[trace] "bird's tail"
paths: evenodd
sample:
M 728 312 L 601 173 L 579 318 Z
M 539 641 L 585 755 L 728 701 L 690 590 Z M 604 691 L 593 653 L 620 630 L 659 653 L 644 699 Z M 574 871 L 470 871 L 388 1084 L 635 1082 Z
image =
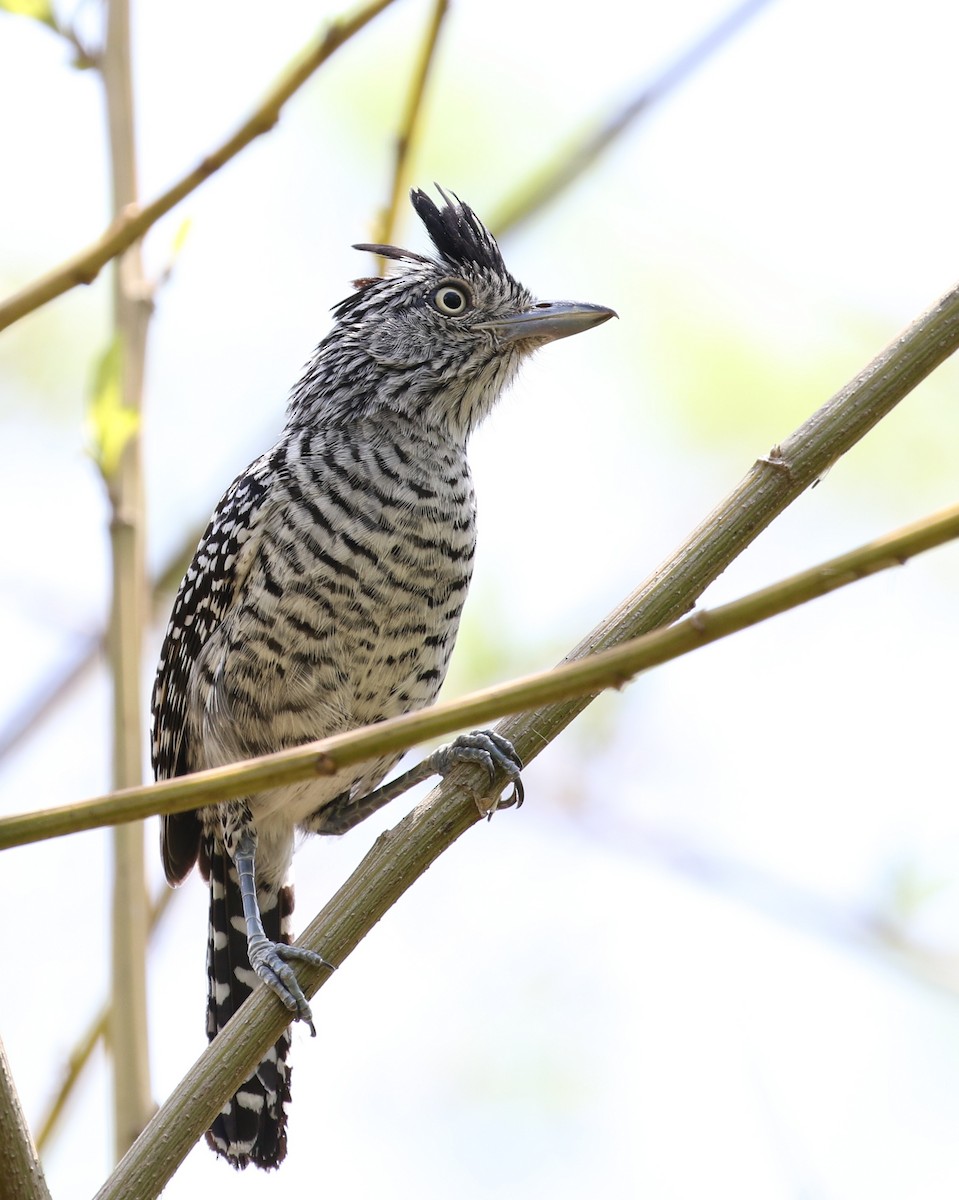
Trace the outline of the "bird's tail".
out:
M 239 1170 L 251 1163 L 263 1169 L 277 1168 L 287 1154 L 286 1105 L 290 1098 L 290 1068 L 286 1062 L 291 1034 L 286 1030 L 251 1076 L 221 1110 L 206 1135 L 209 1146 Z M 207 1031 L 211 1041 L 250 994 L 257 981 L 249 962 L 246 931 L 236 868 L 223 847 L 210 837 L 204 846 L 204 858 L 209 867 L 210 896 Z M 266 936 L 276 942 L 291 943 L 292 884 L 286 884 L 278 889 L 258 890 L 258 902 Z

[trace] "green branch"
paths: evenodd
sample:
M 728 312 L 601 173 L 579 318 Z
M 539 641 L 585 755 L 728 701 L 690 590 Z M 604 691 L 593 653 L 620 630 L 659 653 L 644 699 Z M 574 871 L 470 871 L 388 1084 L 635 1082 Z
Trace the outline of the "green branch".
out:
M 783 509 L 846 452 L 959 345 L 959 290 L 957 286 L 912 324 L 847 385 L 755 466 L 675 553 L 571 652 L 567 659 L 580 660 L 674 621 L 691 608 L 705 589 Z M 525 692 L 521 701 L 511 689 L 507 699 L 497 692 L 412 714 L 278 755 L 267 756 L 239 766 L 230 766 L 43 812 L 0 819 L 0 849 L 84 829 L 138 819 L 154 813 L 179 811 L 265 788 L 336 771 L 339 767 L 391 751 L 405 749 L 419 741 L 503 712 L 517 712 L 534 702 Z M 590 698 L 571 687 L 563 701 L 553 697 L 543 709 L 505 721 L 502 730 L 527 762 L 585 707 Z M 554 676 L 547 688 L 559 686 Z
M 178 1085 L 97 1196 L 96 1200 L 119 1200 L 128 1196 L 157 1196 L 228 1097 L 247 1078 L 286 1025 L 290 1016 L 261 984 L 244 1004 L 242 1020 L 233 1020 L 206 1050 Z M 299 943 L 322 954 L 330 962 L 339 965 L 395 902 L 457 838 L 481 818 L 470 791 L 460 786 L 469 778 L 469 768 L 462 768 L 436 789 L 394 828 L 382 834 L 349 879 L 306 929 Z M 788 606 L 788 592 L 794 605 L 902 561 L 904 556 L 959 535 L 959 505 L 940 517 L 875 543 L 731 605 L 689 618 L 679 626 L 653 636 L 662 643 L 672 634 L 703 644 L 743 626 L 733 611 L 749 605 L 757 619 Z M 300 972 L 307 996 L 312 998 L 328 976 L 321 970 Z
M 529 219 L 532 215 L 550 204 L 596 163 L 599 158 L 639 120 L 683 83 L 755 15 L 770 0 L 746 0 L 723 16 L 714 26 L 688 46 L 650 82 L 644 84 L 626 103 L 609 115 L 598 120 L 593 128 L 561 149 L 548 161 L 528 176 L 494 215 L 490 225 L 497 237 L 501 237 Z
M 246 1079 L 288 1022 L 289 1015 L 262 985 L 244 1004 L 242 1021 L 232 1020 L 189 1071 L 103 1188 L 96 1200 L 116 1200 L 131 1195 L 156 1196 L 230 1095 Z M 481 817 L 469 791 L 460 789 L 469 776 L 469 769 L 460 769 L 393 828 L 380 836 L 361 864 L 305 931 L 300 943 L 322 954 L 330 962 L 339 965 L 386 912 L 446 849 Z M 657 648 L 652 658 L 663 662 L 682 646 L 701 645 L 806 600 L 903 561 L 905 557 L 959 534 L 959 505 L 946 513 L 715 611 L 696 615 L 677 626 L 640 640 Z M 325 971 L 302 972 L 301 981 L 311 998 L 325 981 Z M 622 683 L 630 673 L 628 654 L 631 646 L 600 657 L 610 663 L 620 655 Z M 598 687 L 605 674 L 599 659 L 576 666 L 597 671 L 592 683 Z
M 277 776 L 279 757 L 206 774 L 205 800 L 276 784 L 373 755 L 452 728 L 473 716 L 505 710 L 506 694 L 517 707 L 554 693 L 558 678 L 572 699 L 551 701 L 498 726 L 528 761 L 590 701 L 577 692 L 623 682 L 640 668 L 636 644 L 582 663 L 588 654 L 620 644 L 687 611 L 709 583 L 801 492 L 860 438 L 959 344 L 959 289 L 953 290 L 885 350 L 871 365 L 755 467 L 672 558 L 581 643 L 564 667 L 509 687 L 449 705 L 325 741 L 281 757 L 289 764 L 301 756 L 296 775 Z M 481 818 L 471 788 L 483 774 L 477 767 L 459 767 L 394 828 L 380 836 L 361 864 L 305 931 L 300 943 L 339 965 L 371 928 L 444 850 Z M 98 1200 L 157 1195 L 228 1097 L 247 1078 L 289 1019 L 279 1002 L 260 984 L 244 1005 L 242 1021 L 232 1020 L 191 1069 L 98 1194 Z M 775 592 L 784 608 L 901 561 L 909 553 L 957 534 L 958 512 L 952 511 L 716 611 L 697 615 L 642 642 L 647 665 L 667 660 L 670 639 L 686 637 L 696 646 L 744 626 L 750 613 L 757 619 L 776 610 Z M 149 808 L 149 793 L 91 802 L 86 817 L 100 807 L 106 820 L 115 820 L 119 805 L 141 806 L 134 816 L 161 809 L 192 806 L 198 799 L 199 778 L 156 785 Z M 34 836 L 53 836 L 36 830 L 37 817 L 0 823 L 0 845 L 11 844 L 11 833 L 23 841 L 32 820 Z M 323 982 L 325 971 L 301 971 L 305 992 L 311 998 Z M 178 786 L 192 788 L 186 804 Z
M 62 1077 L 36 1125 L 36 1147 L 42 1155 L 51 1142 L 62 1117 L 87 1065 L 101 1041 L 108 1035 L 111 1019 L 111 1001 L 105 1001 L 76 1041 L 73 1048 L 66 1057 Z M 156 899 L 151 903 L 148 920 L 148 935 L 152 934 L 165 915 L 175 896 L 180 894 L 163 883 Z
M 7 1200 L 51 1200 L 42 1169 L 16 1090 L 3 1044 L 0 1041 L 0 1194 Z
M 337 771 L 349 765 L 412 746 L 431 737 L 481 725 L 504 715 L 529 712 L 541 706 L 571 700 L 583 707 L 590 697 L 607 688 L 620 688 L 640 673 L 875 573 L 902 564 L 913 556 L 959 536 L 959 505 L 945 511 L 726 605 L 697 613 L 667 629 L 657 630 L 613 648 L 453 701 L 271 755 L 146 786 L 113 793 L 73 805 L 0 819 L 0 849 L 160 813 L 175 812 Z
M 270 89 L 260 104 L 237 131 L 166 191 L 145 206 L 131 204 L 119 213 L 100 238 L 46 275 L 38 279 L 0 304 L 0 330 L 77 286 L 92 283 L 104 265 L 145 235 L 151 226 L 232 159 L 252 141 L 271 130 L 278 120 L 285 104 L 338 49 L 394 1 L 373 0 L 355 14 L 332 22 L 314 44 L 304 52 Z

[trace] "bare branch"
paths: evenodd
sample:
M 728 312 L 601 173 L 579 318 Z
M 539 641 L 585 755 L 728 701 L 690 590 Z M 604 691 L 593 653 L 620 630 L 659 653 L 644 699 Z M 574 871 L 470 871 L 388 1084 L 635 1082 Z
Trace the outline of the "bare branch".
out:
M 627 854 L 637 860 L 650 860 L 701 888 L 713 891 L 787 927 L 848 950 L 871 955 L 919 985 L 956 1004 L 959 1000 L 959 968 L 953 955 L 932 950 L 909 938 L 906 930 L 889 914 L 880 897 L 865 906 L 834 900 L 767 869 L 662 825 L 634 819 L 616 820 L 604 811 L 602 823 L 591 821 L 584 809 L 575 825 L 577 839 L 590 840 L 620 855 Z
M 38 1123 L 36 1141 L 38 1151 L 43 1152 L 52 1138 L 71 1096 L 98 1044 L 107 1034 L 111 1013 L 110 1001 L 105 1001 L 78 1039 L 67 1057 L 61 1082 Z M 150 908 L 148 931 L 151 936 L 167 911 L 174 897 L 180 893 L 164 885 Z
M 0 731 L 0 762 L 28 737 L 98 662 L 106 644 L 107 634 L 103 630 L 95 635 L 88 635 L 82 647 L 71 661 L 57 665 L 23 702 Z M 152 612 L 154 616 L 160 598 L 177 587 L 190 561 L 205 524 L 204 523 L 190 530 L 150 586 Z
M 687 48 L 650 83 L 645 83 L 635 95 L 611 115 L 601 118 L 592 130 L 557 152 L 553 158 L 531 174 L 494 216 L 490 226 L 499 237 L 511 231 L 551 203 L 589 169 L 611 145 L 626 133 L 638 119 L 670 94 L 763 8 L 770 0 L 745 0 Z
M 242 1020 L 231 1020 L 195 1063 L 97 1195 L 96 1200 L 124 1200 L 131 1197 L 156 1197 L 224 1102 L 251 1073 L 289 1021 L 289 1014 L 261 984 L 243 1004 Z M 443 851 L 478 818 L 477 806 L 460 792 L 446 787 L 440 802 L 419 806 L 394 829 L 382 835 L 350 878 L 311 925 L 303 941 L 322 942 L 324 957 L 339 965 L 383 915 Z M 299 975 L 309 995 L 313 995 L 329 973 L 320 970 Z
M 689 610 L 705 589 L 790 503 L 825 472 L 927 376 L 959 347 L 959 289 L 957 285 L 903 331 L 865 368 L 787 438 L 757 462 L 743 480 L 664 563 L 568 655 L 566 660 L 578 660 L 670 623 Z M 503 721 L 498 732 L 510 739 L 524 760 L 532 758 L 587 706 L 589 698 L 579 698 Z
M 462 728 L 479 726 L 498 716 L 517 713 L 527 762 L 547 744 L 536 723 L 554 723 L 571 710 L 581 711 L 595 695 L 606 688 L 622 686 L 639 673 L 872 574 L 903 563 L 910 557 L 959 536 L 959 505 L 941 513 L 714 610 L 704 610 L 673 626 L 618 640 L 616 631 L 641 623 L 645 612 L 627 601 L 557 667 L 453 701 L 271 755 L 53 809 L 0 819 L 0 849 L 159 813 L 175 812 L 320 775 L 329 775 L 346 766 Z M 634 596 L 655 610 L 655 604 L 673 596 L 674 579 L 685 564 L 681 557 L 677 566 L 656 572 Z M 713 561 L 707 553 L 700 561 Z
M 217 1113 L 222 1103 L 248 1077 L 290 1017 L 266 987 L 259 985 L 243 1006 L 242 1020 L 232 1020 L 193 1066 L 102 1189 L 96 1200 L 117 1200 L 121 1197 L 157 1195 Z M 457 838 L 481 818 L 469 784 L 477 768 L 460 767 L 394 828 L 381 835 L 353 874 L 307 928 L 299 942 L 338 966 L 396 901 Z M 948 529 L 948 536 L 959 537 L 959 505 L 947 515 L 869 546 L 789 581 L 795 599 L 829 590 L 900 561 L 903 547 L 934 544 Z M 663 641 L 684 630 L 713 640 L 738 604 L 731 604 L 710 614 L 704 631 L 695 615 L 677 627 L 652 635 Z M 303 970 L 301 980 L 310 999 L 327 978 L 322 969 Z M 750 598 L 758 610 L 770 602 L 776 587 Z M 671 580 L 661 579 L 659 589 L 669 591 Z
M 550 696 L 552 702 L 499 725 L 528 761 L 589 702 L 588 696 L 556 702 L 556 679 L 569 691 L 595 692 L 611 681 L 608 669 L 615 662 L 620 683 L 637 669 L 636 645 L 621 645 L 645 630 L 661 626 L 690 608 L 703 589 L 783 510 L 959 344 L 959 291 L 957 287 L 900 336 L 874 362 L 753 469 L 687 542 L 569 656 L 573 661 L 554 671 L 496 691 L 496 710 L 488 694 L 317 743 L 300 751 L 205 775 L 212 783 L 204 799 L 223 798 L 223 773 L 231 774 L 234 793 L 279 784 L 276 761 L 301 758 L 298 778 L 370 756 L 375 738 L 378 754 L 504 708 L 506 702 L 525 708 Z M 242 1021 L 232 1020 L 196 1063 L 99 1193 L 98 1200 L 157 1195 L 229 1095 L 248 1077 L 288 1020 L 288 1013 L 261 984 L 244 1005 Z M 459 767 L 392 830 L 382 835 L 344 886 L 305 931 L 301 943 L 337 965 L 436 858 L 481 817 L 470 785 L 477 781 L 477 768 Z M 905 554 L 959 533 L 959 511 L 955 510 L 786 581 L 785 588 L 795 603 L 902 560 Z M 742 600 L 643 639 L 641 663 L 666 661 L 671 640 L 687 638 L 699 645 L 743 625 Z M 747 599 L 753 617 L 769 610 L 780 584 Z M 311 997 L 323 982 L 323 971 L 303 971 L 304 990 Z M 170 799 L 186 780 L 173 780 L 151 790 Z M 109 797 L 91 804 L 110 816 L 121 800 Z M 149 789 L 125 800 L 141 816 Z M 0 823 L 0 845 L 10 844 L 11 820 Z M 620 649 L 592 658 L 586 657 L 616 645 Z M 456 725 L 448 724 L 451 708 L 456 710 Z
M 236 132 L 166 191 L 145 206 L 130 205 L 120 212 L 100 238 L 50 272 L 0 304 L 0 330 L 80 284 L 89 284 L 96 278 L 103 266 L 143 236 L 152 225 L 233 158 L 250 143 L 275 125 L 285 104 L 331 55 L 394 1 L 390 0 L 373 0 L 355 14 L 332 22 L 317 40 L 276 82 L 259 105 Z
M 0 1179 L 5 1200 L 51 1200 L 42 1169 L 17 1094 L 3 1044 L 0 1041 Z
M 566 660 L 577 661 L 676 620 L 779 513 L 852 446 L 959 345 L 959 285 L 915 321 L 843 389 L 754 467 L 676 552 L 573 650 Z M 519 712 L 560 693 L 576 697 L 504 722 L 503 731 L 528 761 L 589 703 L 588 693 L 605 685 L 599 678 L 584 684 L 579 667 L 568 674 L 552 674 L 404 717 L 238 766 L 230 766 L 43 812 L 0 819 L 0 849 L 87 828 L 137 819 L 153 813 L 179 811 L 241 794 L 246 790 L 273 787 L 316 774 L 333 774 L 339 767 L 391 750 L 407 749 L 418 741 L 500 713 Z
M 399 221 L 399 212 L 404 201 L 408 165 L 420 120 L 427 79 L 435 56 L 440 30 L 448 9 L 448 0 L 434 0 L 431 16 L 419 58 L 413 73 L 406 107 L 396 136 L 394 164 L 389 204 L 381 216 L 374 241 L 380 244 L 392 244 Z M 387 259 L 380 258 L 381 274 L 386 272 Z
M 113 405 L 102 405 L 97 459 L 109 497 L 112 592 L 109 639 L 113 706 L 113 782 L 119 788 L 140 785 L 142 759 L 140 685 L 145 600 L 144 499 L 140 430 L 146 343 L 152 305 L 143 270 L 141 241 L 137 240 L 114 262 L 113 297 L 115 385 L 106 392 L 115 397 Z M 112 994 L 110 1034 L 116 1157 L 120 1158 L 141 1132 L 153 1109 L 149 1067 L 146 988 L 147 903 L 143 827 L 138 823 L 119 827 L 113 833 Z M 136 205 L 138 191 L 130 44 L 129 0 L 108 0 L 105 46 L 100 60 L 108 120 L 113 206 L 116 214 Z

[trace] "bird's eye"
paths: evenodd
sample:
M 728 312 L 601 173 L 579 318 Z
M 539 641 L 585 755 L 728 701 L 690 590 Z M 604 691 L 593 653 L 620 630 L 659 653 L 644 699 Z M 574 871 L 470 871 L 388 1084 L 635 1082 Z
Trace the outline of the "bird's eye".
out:
M 443 283 L 433 291 L 431 298 L 434 307 L 441 313 L 447 316 L 458 316 L 466 312 L 472 305 L 472 297 L 464 285 L 457 283 Z

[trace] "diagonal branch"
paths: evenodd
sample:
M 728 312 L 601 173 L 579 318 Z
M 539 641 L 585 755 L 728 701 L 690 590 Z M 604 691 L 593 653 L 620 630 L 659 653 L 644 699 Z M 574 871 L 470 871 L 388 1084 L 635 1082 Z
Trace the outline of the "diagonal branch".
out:
M 959 285 L 907 328 L 847 385 L 755 466 L 675 553 L 571 652 L 566 661 L 577 661 L 674 621 L 692 606 L 705 589 L 770 522 L 959 346 Z M 320 774 L 332 774 L 341 766 L 392 750 L 405 749 L 423 739 L 499 713 L 519 712 L 552 699 L 544 708 L 506 721 L 502 730 L 527 762 L 589 703 L 589 694 L 605 685 L 596 677 L 584 684 L 577 667 L 570 676 L 555 675 L 495 691 L 496 705 L 489 694 L 409 715 L 278 755 L 267 756 L 239 766 L 230 766 L 53 810 L 0 819 L 0 849 L 69 832 L 195 807 L 201 797 L 206 803 Z M 621 683 L 625 668 L 617 663 Z M 555 701 L 559 694 L 574 698 Z
M 710 29 L 684 50 L 651 81 L 645 85 L 619 109 L 601 120 L 579 139 L 564 147 L 530 176 L 501 207 L 491 222 L 491 227 L 498 237 L 514 229 L 550 203 L 590 169 L 607 149 L 627 132 L 636 122 L 684 82 L 767 4 L 769 0 L 746 0 L 725 15 Z
M 0 1183 L 4 1200 L 51 1200 L 42 1169 L 14 1084 L 4 1046 L 0 1041 Z
M 111 1005 L 109 1001 L 105 1001 L 77 1040 L 65 1063 L 62 1080 L 37 1123 L 36 1144 L 39 1152 L 43 1153 L 51 1140 L 76 1086 L 101 1039 L 106 1036 L 111 1016 Z M 148 933 L 150 937 L 164 916 L 177 892 L 164 885 L 150 907 Z
M 757 462 L 741 482 L 666 561 L 603 622 L 578 644 L 566 659 L 575 661 L 671 623 L 691 608 L 702 593 L 787 506 L 818 479 L 959 346 L 959 284 L 907 327 L 866 367 L 788 437 Z M 589 704 L 589 697 L 563 702 L 504 721 L 498 731 L 511 740 L 525 762 L 534 756 Z
M 96 1200 L 114 1200 L 131 1195 L 152 1197 L 158 1193 L 214 1117 L 224 1100 L 247 1078 L 288 1021 L 288 1015 L 264 986 L 259 986 L 243 1007 L 242 1021 L 233 1020 L 200 1057 L 101 1190 Z M 396 901 L 457 838 L 481 818 L 468 785 L 469 767 L 452 774 L 393 829 L 381 835 L 353 874 L 306 930 L 300 942 L 338 966 Z M 944 536 L 959 537 L 959 505 L 940 518 L 919 525 L 796 577 L 790 584 L 795 603 L 899 562 L 906 546 L 913 551 L 935 544 Z M 688 620 L 653 637 L 666 638 L 685 629 L 702 634 L 708 641 L 722 635 L 738 602 Z M 750 598 L 757 613 L 782 598 L 783 585 L 775 585 Z M 327 978 L 321 970 L 314 970 L 305 990 L 311 998 Z M 672 580 L 668 575 L 660 579 L 654 591 L 670 593 Z
M 101 660 L 107 639 L 107 631 L 85 635 L 82 644 L 71 661 L 59 664 L 28 696 L 0 730 L 0 763 L 37 729 L 40 725 Z M 206 518 L 203 523 L 190 529 L 183 541 L 150 584 L 151 617 L 155 617 L 161 599 L 178 586 L 189 563 L 206 523 Z
M 566 672 L 594 668 L 597 660 L 579 662 L 599 649 L 612 647 L 672 620 L 691 607 L 705 588 L 782 510 L 959 345 L 959 288 L 953 290 L 880 354 L 876 360 L 753 469 L 687 542 L 571 653 Z M 251 1072 L 287 1022 L 287 1013 L 261 985 L 244 1005 L 242 1021 L 233 1020 L 212 1043 L 166 1102 L 98 1194 L 98 1200 L 157 1195 L 224 1101 Z M 338 965 L 429 865 L 481 816 L 469 786 L 479 778 L 476 768 L 460 767 L 397 825 L 379 838 L 361 864 L 304 933 L 301 943 Z M 512 739 L 526 760 L 532 757 L 590 701 L 581 697 L 552 703 L 500 724 L 500 732 Z M 850 573 L 850 557 L 844 557 L 803 576 L 828 590 Z M 865 552 L 869 564 L 898 562 L 903 549 L 903 534 Z M 679 627 L 717 636 L 718 615 L 735 607 L 728 605 L 712 614 L 695 615 Z M 329 741 L 312 747 L 313 769 L 328 769 Z M 322 983 L 323 971 L 304 971 L 305 992 L 311 997 Z M 243 770 L 247 788 L 252 774 L 263 770 L 262 762 L 227 771 Z M 369 730 L 342 738 L 343 743 L 369 739 Z M 654 644 L 676 634 L 672 628 L 655 635 Z M 435 711 L 413 717 L 427 722 Z M 955 522 L 958 515 L 952 510 L 944 521 Z
M 243 1005 L 242 1020 L 231 1020 L 186 1075 L 96 1196 L 96 1200 L 124 1200 L 131 1197 L 156 1197 L 229 1096 L 250 1074 L 289 1021 L 289 1013 L 260 985 Z M 359 867 L 309 927 L 308 940 L 322 942 L 324 957 L 339 965 L 383 915 L 443 851 L 478 818 L 477 806 L 460 792 L 446 787 L 440 802 L 420 805 L 393 830 L 381 835 Z M 315 977 L 308 993 L 314 994 L 320 983 Z M 329 975 L 321 969 L 314 975 Z
M 423 740 L 509 714 L 526 713 L 559 700 L 582 708 L 603 689 L 622 686 L 637 674 L 880 571 L 903 564 L 908 558 L 959 536 L 959 505 L 714 610 L 703 610 L 669 628 L 653 630 L 596 653 L 571 654 L 567 661 L 555 668 L 449 702 L 270 755 L 46 811 L 0 819 L 0 849 L 155 814 L 175 812 L 335 771 L 390 751 L 405 750 Z M 667 571 L 652 588 L 657 594 L 672 578 Z M 523 754 L 527 761 L 539 751 L 534 749 Z M 549 716 L 550 708 L 541 708 L 539 717 Z M 598 638 L 605 625 L 590 635 Z
M 259 136 L 268 132 L 277 123 L 284 105 L 331 56 L 338 49 L 394 1 L 373 0 L 353 15 L 336 19 L 272 86 L 260 104 L 235 132 L 166 191 L 145 206 L 128 205 L 95 242 L 0 304 L 0 330 L 80 284 L 91 284 L 106 263 L 144 236 L 151 226 Z

